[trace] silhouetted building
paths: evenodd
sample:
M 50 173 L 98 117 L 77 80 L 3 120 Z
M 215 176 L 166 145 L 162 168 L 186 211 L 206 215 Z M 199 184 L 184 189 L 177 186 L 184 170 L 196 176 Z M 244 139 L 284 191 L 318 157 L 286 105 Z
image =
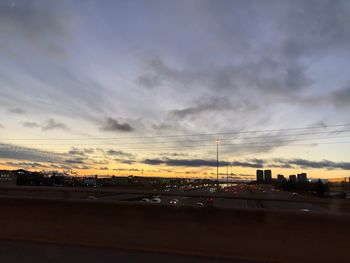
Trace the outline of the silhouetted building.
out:
M 264 183 L 264 174 L 263 170 L 257 170 L 256 173 L 256 180 L 258 184 L 260 184 Z
M 0 184 L 3 185 L 16 185 L 17 181 L 17 176 L 16 171 L 14 171 L 0 170 Z
M 290 181 L 294 183 L 298 182 L 297 181 L 297 179 L 296 175 L 290 175 L 289 178 Z
M 82 185 L 89 187 L 93 187 L 97 185 L 97 182 L 95 178 L 84 178 L 82 183 L 84 184 Z
M 305 173 L 301 173 L 297 175 L 298 181 L 299 182 L 307 182 L 307 174 Z
M 272 183 L 272 171 L 270 170 L 265 170 L 264 173 L 264 182 L 267 183 Z
M 282 183 L 286 180 L 285 179 L 284 175 L 280 174 L 277 175 L 278 182 Z

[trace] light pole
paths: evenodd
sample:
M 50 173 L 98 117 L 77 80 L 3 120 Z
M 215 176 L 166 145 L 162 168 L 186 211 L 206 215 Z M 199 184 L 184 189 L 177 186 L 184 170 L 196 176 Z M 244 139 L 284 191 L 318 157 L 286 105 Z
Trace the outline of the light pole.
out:
M 219 139 L 216 140 L 217 148 L 217 183 L 216 181 L 217 187 L 217 193 L 219 190 L 219 141 L 220 143 Z
M 228 187 L 229 179 L 228 166 L 229 168 L 229 163 L 227 160 L 227 180 L 226 187 Z

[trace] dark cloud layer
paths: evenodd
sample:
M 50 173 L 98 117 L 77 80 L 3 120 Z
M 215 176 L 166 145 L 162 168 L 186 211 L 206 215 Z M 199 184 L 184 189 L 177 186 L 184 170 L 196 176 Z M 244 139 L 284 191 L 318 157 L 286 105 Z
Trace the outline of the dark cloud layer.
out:
M 331 93 L 329 97 L 330 102 L 337 107 L 343 108 L 344 107 L 350 107 L 350 85 L 346 87 L 345 88 L 339 89 Z
M 46 121 L 42 126 L 42 130 L 53 130 L 57 129 L 64 130 L 68 130 L 68 127 L 64 124 L 53 119 L 50 119 Z
M 225 97 L 208 97 L 197 102 L 192 106 L 178 110 L 174 110 L 170 112 L 170 117 L 174 117 L 182 119 L 188 117 L 193 117 L 198 118 L 200 114 L 204 114 L 207 112 L 217 112 L 219 113 L 223 111 L 244 112 L 258 109 L 258 105 L 252 103 L 246 100 L 243 100 L 239 102 L 235 103 L 230 102 L 230 100 Z
M 44 131 L 57 130 L 64 130 L 66 131 L 70 129 L 64 124 L 52 118 L 47 120 L 41 124 L 39 124 L 35 122 L 24 122 L 23 125 L 24 127 L 31 128 L 40 128 Z
M 61 154 L 29 148 L 7 144 L 0 144 L 0 158 L 6 159 L 23 160 L 35 162 L 59 162 L 61 161 L 63 157 Z
M 188 167 L 216 167 L 217 165 L 217 161 L 213 159 L 174 159 L 164 158 L 162 159 L 145 159 L 143 162 L 144 164 L 155 165 L 179 166 Z M 243 162 L 235 161 L 232 165 L 244 167 L 261 168 L 263 164 L 251 162 Z M 221 166 L 227 166 L 227 164 L 229 163 L 220 161 L 219 164 Z
M 115 156 L 120 156 L 127 157 L 131 158 L 135 156 L 134 155 L 130 153 L 119 150 L 115 150 L 111 149 L 104 152 L 108 155 Z
M 277 159 L 273 160 L 277 163 L 277 167 L 279 164 L 281 168 L 297 167 L 309 169 L 328 169 L 330 170 L 335 169 L 346 170 L 350 170 L 350 162 L 336 162 L 328 160 L 317 161 L 313 161 L 302 159 Z
M 96 151 L 92 148 L 87 148 L 81 149 L 74 147 L 69 151 L 68 150 L 68 154 L 73 155 L 85 156 L 91 154 L 92 154 Z
M 300 168 L 303 169 L 328 169 L 330 170 L 335 169 L 346 170 L 350 170 L 350 162 L 336 162 L 327 160 L 317 161 L 312 161 L 304 159 L 258 159 L 252 158 L 241 161 L 236 160 L 232 162 L 219 161 L 220 166 L 234 165 L 232 166 L 250 168 L 273 168 L 296 169 Z M 163 158 L 161 159 L 147 159 L 143 160 L 143 164 L 154 165 L 178 166 L 187 167 L 217 167 L 217 161 L 213 159 L 175 159 Z
M 66 163 L 75 164 L 84 164 L 86 160 L 86 158 L 80 157 L 76 157 L 74 158 L 68 159 L 65 161 Z
M 30 168 L 47 168 L 49 167 L 45 165 L 38 162 L 7 162 L 4 164 L 11 166 L 19 167 Z
M 108 118 L 102 125 L 100 128 L 101 131 L 114 132 L 129 132 L 133 131 L 133 127 L 129 124 L 124 122 L 125 123 L 122 123 L 117 120 L 112 118 Z

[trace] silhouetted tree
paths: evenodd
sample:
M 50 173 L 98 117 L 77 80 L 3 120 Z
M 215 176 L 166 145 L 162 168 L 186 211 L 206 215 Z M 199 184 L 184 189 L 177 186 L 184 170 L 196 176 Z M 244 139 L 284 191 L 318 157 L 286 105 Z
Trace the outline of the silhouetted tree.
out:
M 315 186 L 315 190 L 318 195 L 324 195 L 328 190 L 328 183 L 327 185 L 325 184 L 319 179 L 316 183 Z

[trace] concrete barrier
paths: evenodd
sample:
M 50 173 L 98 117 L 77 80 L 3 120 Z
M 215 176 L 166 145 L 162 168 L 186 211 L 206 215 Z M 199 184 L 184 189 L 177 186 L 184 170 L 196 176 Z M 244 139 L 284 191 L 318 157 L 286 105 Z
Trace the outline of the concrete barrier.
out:
M 232 210 L 205 208 L 176 207 L 156 205 L 104 203 L 95 200 L 71 201 L 43 200 L 12 198 L 0 198 L 0 238 L 4 239 L 36 241 L 104 247 L 110 247 L 186 254 L 216 256 L 235 258 L 289 262 L 349 262 L 350 233 L 349 229 L 350 217 L 346 215 L 332 215 L 312 213 L 268 211 L 260 210 Z

